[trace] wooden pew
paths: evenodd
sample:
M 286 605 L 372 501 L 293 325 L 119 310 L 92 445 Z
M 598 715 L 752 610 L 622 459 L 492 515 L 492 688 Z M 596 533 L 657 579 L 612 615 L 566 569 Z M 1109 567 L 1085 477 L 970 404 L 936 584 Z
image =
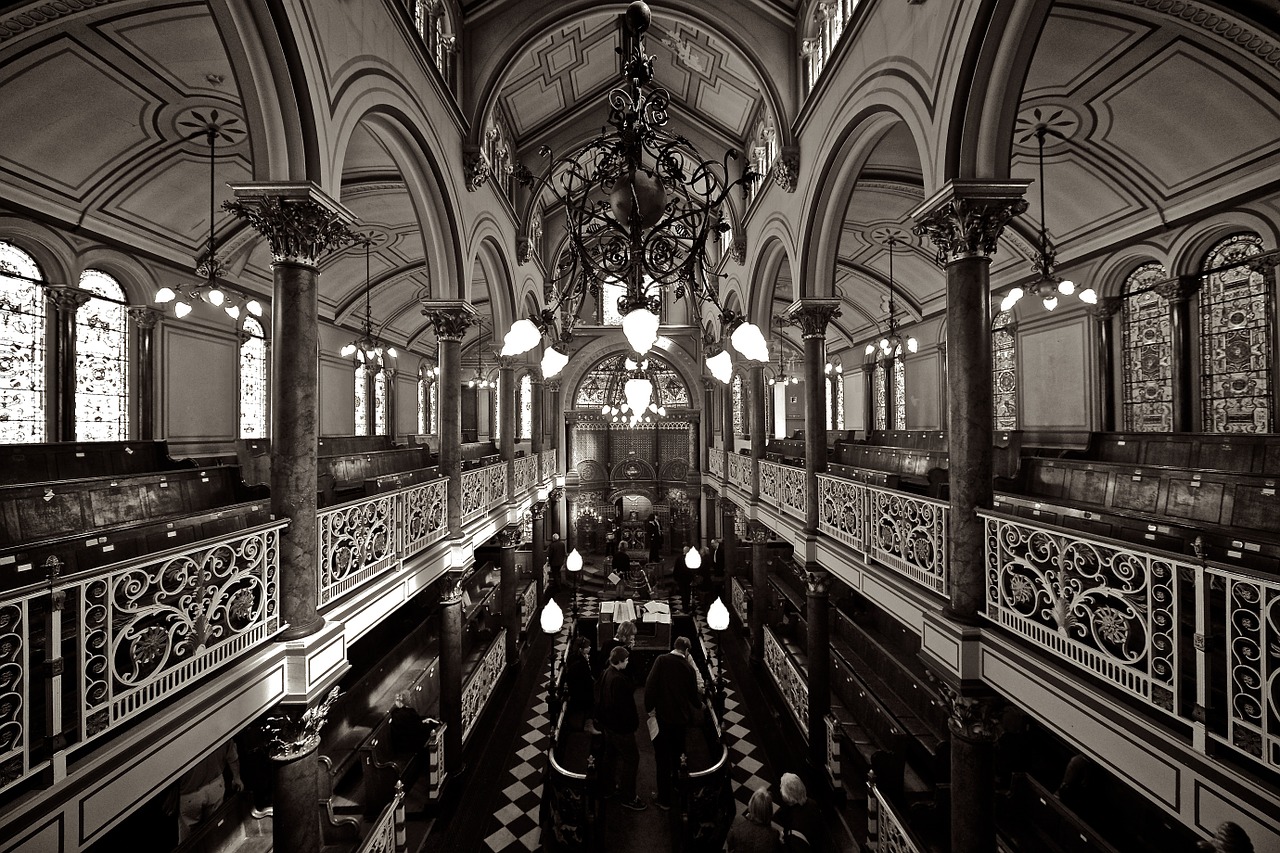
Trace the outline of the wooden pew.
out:
M 0 486 L 94 477 L 123 476 L 197 467 L 193 460 L 175 460 L 169 456 L 167 441 L 109 441 L 105 442 L 65 442 L 0 445 Z
M 1117 849 L 1095 831 L 1052 793 L 1032 777 L 1022 773 L 1014 773 L 1009 793 L 997 806 L 997 823 L 999 834 L 1008 849 L 1020 853 L 1118 853 Z
M 325 505 L 335 502 L 365 496 L 365 481 L 379 476 L 414 470 L 427 467 L 432 461 L 426 448 L 414 447 L 335 456 L 321 456 L 317 458 L 318 477 L 323 478 L 327 475 L 332 476 L 332 492 L 325 491 Z
M 421 751 L 396 751 L 392 746 L 390 732 L 390 708 L 369 736 L 358 748 L 364 775 L 365 816 L 375 816 L 394 796 L 396 781 L 402 781 L 407 792 L 427 769 L 424 765 L 429 759 L 427 746 Z M 427 664 L 404 690 L 406 706 L 413 708 L 424 719 L 440 719 L 438 659 Z M 434 745 L 439 748 L 440 744 L 437 738 Z
M 375 476 L 366 479 L 364 485 L 364 492 L 366 496 L 392 491 L 417 485 L 437 479 L 442 475 L 438 466 L 427 467 Z
M 1114 463 L 1240 473 L 1268 477 L 1280 477 L 1280 436 L 1269 434 L 1226 434 L 1218 435 L 1183 433 L 1093 433 L 1086 451 L 1073 453 L 1072 457 Z
M 391 436 L 383 435 L 362 436 L 350 435 L 338 435 L 336 436 L 320 436 L 317 440 L 317 452 L 319 456 L 340 456 L 375 452 L 395 449 L 396 447 Z

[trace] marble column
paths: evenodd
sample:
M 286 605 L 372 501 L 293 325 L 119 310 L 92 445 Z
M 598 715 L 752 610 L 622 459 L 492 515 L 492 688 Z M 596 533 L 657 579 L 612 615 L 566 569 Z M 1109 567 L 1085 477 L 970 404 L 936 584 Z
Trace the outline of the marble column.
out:
M 805 475 L 806 479 L 805 530 L 807 535 L 816 535 L 819 519 L 819 495 L 817 475 L 827 471 L 827 449 L 826 432 L 827 414 L 826 375 L 825 330 L 830 321 L 841 315 L 839 298 L 815 298 L 800 299 L 786 309 L 783 315 L 786 322 L 800 327 L 804 346 L 805 403 L 804 411 L 805 429 Z
M 532 521 L 532 551 L 531 555 L 533 571 L 537 587 L 537 602 L 542 603 L 546 590 L 544 585 L 543 566 L 546 561 L 546 533 L 545 528 L 548 503 L 543 500 L 533 501 L 530 510 Z
M 566 491 L 565 539 L 567 552 L 572 552 L 578 545 L 575 527 L 576 507 L 576 489 Z
M 989 694 L 967 695 L 944 683 L 940 690 L 949 708 L 948 725 L 951 735 L 951 853 L 996 853 L 994 740 L 997 735 L 1000 704 L 997 698 Z
M 500 603 L 503 625 L 506 630 L 506 655 L 508 668 L 519 665 L 519 639 L 521 624 L 521 615 L 519 611 L 519 585 L 518 568 L 516 564 L 516 548 L 521 543 L 522 533 L 520 525 L 512 523 L 500 528 L 493 539 L 500 549 Z
M 947 374 L 950 471 L 964 473 L 950 478 L 949 564 L 950 598 L 945 611 L 956 621 L 975 624 L 985 599 L 984 566 L 985 530 L 976 510 L 990 507 L 993 495 L 993 409 L 991 343 L 988 308 L 990 301 L 989 265 L 999 234 L 1011 218 L 1026 210 L 1025 181 L 986 182 L 952 181 L 913 212 L 916 234 L 930 237 L 947 263 Z
M 450 573 L 443 581 L 440 603 L 440 713 L 442 721 L 446 724 L 444 750 L 445 769 L 454 774 L 461 766 L 462 736 L 462 602 L 461 573 Z
M 439 464 L 441 474 L 448 478 L 447 512 L 450 537 L 456 539 L 462 537 L 461 500 L 462 491 L 461 482 L 461 342 L 470 326 L 479 322 L 477 310 L 468 302 L 456 300 L 423 300 L 423 313 L 433 325 L 438 344 L 438 407 L 440 447 Z
M 550 448 L 559 451 L 563 443 L 565 427 L 561 402 L 561 386 L 559 380 L 551 379 L 545 382 L 547 392 L 551 423 L 550 437 L 551 435 Z M 566 456 L 559 452 L 557 462 L 557 471 L 563 470 Z
M 236 199 L 223 207 L 243 219 L 267 239 L 272 253 L 273 288 L 271 370 L 272 416 L 271 509 L 275 517 L 291 520 L 279 539 L 281 613 L 288 626 L 279 639 L 295 640 L 320 631 L 325 619 L 317 613 L 317 475 L 319 343 L 317 300 L 320 256 L 353 240 L 351 214 L 311 184 L 253 184 L 233 186 Z
M 162 314 L 159 310 L 146 306 L 133 306 L 128 309 L 128 314 L 137 329 L 137 438 L 144 441 L 154 440 L 155 382 L 154 347 L 155 329 Z
M 764 458 L 768 435 L 766 430 L 765 415 L 765 394 L 773 387 L 767 385 L 764 378 L 764 365 L 754 362 L 748 371 L 750 406 L 750 430 L 751 452 L 753 463 L 753 475 L 751 485 L 751 500 L 758 501 L 759 495 L 759 485 L 758 462 Z
M 712 377 L 703 377 L 701 381 L 702 389 L 702 415 L 700 419 L 700 431 L 702 436 L 699 453 L 699 468 L 704 474 L 704 480 L 709 468 L 709 455 L 713 450 L 715 421 L 714 416 L 714 395 L 715 389 L 724 386 Z
M 811 765 L 815 768 L 824 768 L 826 763 L 826 716 L 830 709 L 830 673 L 831 669 L 829 599 L 831 576 L 816 563 L 806 565 L 806 614 L 809 700 L 808 739 Z
M 337 697 L 339 691 L 335 688 L 315 706 L 302 710 L 287 707 L 280 713 L 267 717 L 263 726 L 268 743 L 268 755 L 273 772 L 272 807 L 274 818 L 272 822 L 273 850 L 283 853 L 319 853 L 322 843 L 317 805 L 319 792 L 316 753 L 331 705 Z
M 1101 403 L 1101 427 L 1103 431 L 1116 431 L 1117 425 L 1115 400 L 1116 392 L 1116 372 L 1114 346 L 1113 317 L 1122 310 L 1124 300 L 1119 297 L 1100 297 L 1095 305 L 1089 307 L 1088 311 L 1095 319 L 1098 333 L 1097 344 L 1097 374 L 1099 378 Z
M 77 437 L 75 420 L 77 379 L 76 372 L 76 316 L 79 308 L 93 296 L 92 292 L 76 287 L 54 285 L 45 288 L 45 294 L 54 307 L 54 334 L 52 358 L 54 365 L 54 385 L 48 398 L 51 404 L 54 441 L 75 441 Z
M 567 534 L 562 523 L 565 514 L 561 508 L 561 502 L 565 499 L 566 491 L 564 487 L 556 486 L 551 489 L 548 496 L 548 523 L 552 533 L 560 533 L 567 545 Z
M 538 466 L 538 482 L 542 482 L 540 455 L 544 449 L 545 419 L 545 383 L 534 373 L 531 377 L 531 412 L 532 434 L 530 438 L 532 455 L 539 459 Z
M 750 611 L 750 659 L 754 666 L 763 666 L 764 628 L 766 614 L 765 602 L 768 596 L 768 553 L 769 529 L 761 524 L 752 521 L 749 527 L 751 551 L 752 603 Z
M 507 472 L 507 493 L 509 501 L 516 498 L 515 477 L 515 440 L 517 395 L 515 391 L 514 358 L 507 356 L 499 356 L 497 360 L 498 364 L 498 384 L 494 392 L 498 395 L 499 431 L 498 447 L 501 460 L 505 463 Z
M 1192 337 L 1198 334 L 1192 314 L 1192 300 L 1198 291 L 1201 278 L 1195 274 L 1182 276 L 1175 280 L 1157 285 L 1154 290 L 1169 302 L 1172 344 L 1173 432 L 1192 432 L 1196 426 L 1193 403 L 1199 367 L 1192 359 Z

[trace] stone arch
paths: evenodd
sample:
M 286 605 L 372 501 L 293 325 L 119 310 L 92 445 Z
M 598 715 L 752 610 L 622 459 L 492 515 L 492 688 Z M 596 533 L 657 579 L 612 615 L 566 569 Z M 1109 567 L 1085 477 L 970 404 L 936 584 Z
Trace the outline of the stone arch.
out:
M 1251 211 L 1235 210 L 1225 212 L 1206 218 L 1180 236 L 1170 250 L 1166 268 L 1170 276 L 1195 274 L 1199 272 L 1205 255 L 1216 242 L 1233 233 L 1248 232 L 1257 233 L 1270 248 L 1280 247 L 1280 232 L 1275 223 Z
M 31 255 L 36 261 L 47 283 L 53 285 L 75 285 L 79 276 L 79 265 L 75 258 L 75 251 L 61 234 L 38 223 L 14 217 L 0 217 L 0 239 L 11 243 Z
M 124 290 L 127 302 L 133 305 L 150 303 L 159 286 L 152 270 L 128 255 L 107 247 L 93 247 L 82 254 L 79 259 L 79 272 L 89 269 L 98 269 L 113 276 Z

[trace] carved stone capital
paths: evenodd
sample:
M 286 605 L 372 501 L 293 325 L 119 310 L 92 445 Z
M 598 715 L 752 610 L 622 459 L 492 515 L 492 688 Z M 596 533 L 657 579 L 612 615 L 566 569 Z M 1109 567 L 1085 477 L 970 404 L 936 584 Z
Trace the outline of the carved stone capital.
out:
M 1186 302 L 1198 292 L 1202 279 L 1197 275 L 1185 275 L 1174 279 L 1157 284 L 1153 288 L 1156 293 L 1170 302 Z
M 701 487 L 702 495 L 707 498 L 713 498 L 717 496 L 717 491 L 712 487 L 708 485 L 704 485 Z
M 545 379 L 545 387 L 549 393 L 558 394 L 561 389 L 561 384 L 559 379 Z
M 315 266 L 320 256 L 357 239 L 350 226 L 356 221 L 352 213 L 310 183 L 256 183 L 231 185 L 236 199 L 224 203 L 223 208 L 246 221 L 266 238 L 271 248 L 273 263 L 287 262 Z
M 128 316 L 139 329 L 144 330 L 150 330 L 155 328 L 164 312 L 147 306 L 132 306 L 127 309 Z
M 446 606 L 460 604 L 463 599 L 463 592 L 461 583 L 462 577 L 461 572 L 452 572 L 441 581 L 440 604 Z
M 509 356 L 498 355 L 495 359 L 498 368 L 502 370 L 513 370 L 516 363 L 515 357 Z
M 529 237 L 521 235 L 516 237 L 516 258 L 518 264 L 526 264 L 531 260 L 532 256 L 533 243 Z
M 432 323 L 437 339 L 447 341 L 461 341 L 469 327 L 479 322 L 479 312 L 471 303 L 460 300 L 422 300 L 423 314 Z
M 953 735 L 972 742 L 993 742 L 998 733 L 1000 716 L 1004 703 L 999 697 L 991 694 L 967 695 L 949 683 L 938 680 L 937 685 L 948 708 L 948 726 Z
M 480 148 L 473 146 L 467 146 L 463 153 L 463 173 L 466 189 L 470 192 L 476 192 L 489 179 L 491 172 L 489 162 Z
M 1028 203 L 1023 196 L 1030 181 L 957 181 L 950 182 L 937 193 L 914 210 L 911 215 L 916 222 L 913 233 L 930 238 L 937 248 L 939 262 L 949 262 L 965 258 L 988 257 L 996 251 L 998 238 L 1009 221 L 1026 210 Z
M 768 542 L 771 536 L 771 532 L 768 527 L 758 522 L 752 521 L 748 526 L 748 537 L 753 544 L 763 544 Z
M 1122 309 L 1124 301 L 1123 297 L 1100 297 L 1094 305 L 1090 306 L 1087 310 L 1098 322 L 1104 323 L 1108 321 Z
M 77 287 L 61 285 L 53 285 L 45 288 L 46 297 L 54 306 L 57 311 L 74 314 L 81 306 L 94 296 L 94 292 Z
M 543 520 L 545 518 L 548 506 L 546 501 L 534 501 L 530 508 L 530 515 L 535 522 Z
M 800 327 L 803 339 L 824 337 L 827 325 L 833 320 L 841 316 L 840 299 L 835 297 L 812 297 L 800 299 L 790 305 L 781 315 L 786 324 Z
M 320 743 L 320 734 L 326 722 L 330 708 L 339 695 L 339 689 L 335 686 L 324 699 L 314 706 L 307 708 L 300 714 L 287 711 L 278 715 L 266 717 L 262 727 L 267 740 L 267 754 L 274 761 L 291 761 L 314 751 Z
M 498 530 L 495 535 L 495 541 L 498 546 L 502 548 L 513 548 L 522 543 L 522 530 L 520 525 L 512 523 L 506 525 Z
M 557 486 L 552 488 L 549 493 L 548 500 L 552 502 L 557 502 L 564 498 L 566 490 L 562 487 Z
M 1249 258 L 1244 261 L 1245 266 L 1252 272 L 1256 273 L 1260 273 L 1266 276 L 1274 276 L 1274 271 L 1277 265 L 1280 264 L 1280 253 L 1272 251 L 1258 256 Z
M 824 597 L 828 595 L 831 583 L 831 574 L 824 570 L 808 570 L 803 573 L 807 595 L 814 597 Z
M 784 192 L 793 193 L 797 187 L 800 162 L 800 151 L 798 146 L 784 146 L 773 166 L 771 172 L 773 179 Z

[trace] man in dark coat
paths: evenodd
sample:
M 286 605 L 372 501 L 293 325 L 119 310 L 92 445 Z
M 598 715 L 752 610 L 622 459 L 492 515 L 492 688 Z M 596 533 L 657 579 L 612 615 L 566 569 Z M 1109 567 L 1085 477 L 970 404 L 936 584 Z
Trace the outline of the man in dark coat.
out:
M 664 539 L 663 529 L 656 513 L 651 512 L 645 523 L 645 529 L 647 537 L 649 551 L 648 562 L 656 562 L 660 561 L 660 552 Z
M 654 801 L 661 809 L 668 809 L 672 806 L 675 780 L 685 748 L 687 727 L 694 722 L 701 704 L 696 678 L 690 655 L 691 644 L 688 638 L 681 636 L 676 639 L 673 650 L 658 657 L 653 664 L 645 685 L 645 709 L 656 716 L 658 732 L 654 740 L 655 757 L 657 768 L 657 795 Z
M 622 806 L 635 811 L 645 810 L 646 804 L 635 794 L 639 757 L 636 737 L 639 721 L 634 694 L 634 685 L 625 673 L 630 654 L 626 646 L 616 646 L 610 651 L 608 663 L 596 685 L 597 700 L 595 712 L 596 724 L 604 732 L 605 744 L 600 771 L 600 779 L 605 791 L 616 790 Z
M 550 569 L 550 580 L 552 591 L 557 591 L 561 588 L 562 578 L 561 573 L 567 558 L 566 545 L 561 539 L 559 533 L 553 533 L 551 541 L 547 548 L 547 558 Z

